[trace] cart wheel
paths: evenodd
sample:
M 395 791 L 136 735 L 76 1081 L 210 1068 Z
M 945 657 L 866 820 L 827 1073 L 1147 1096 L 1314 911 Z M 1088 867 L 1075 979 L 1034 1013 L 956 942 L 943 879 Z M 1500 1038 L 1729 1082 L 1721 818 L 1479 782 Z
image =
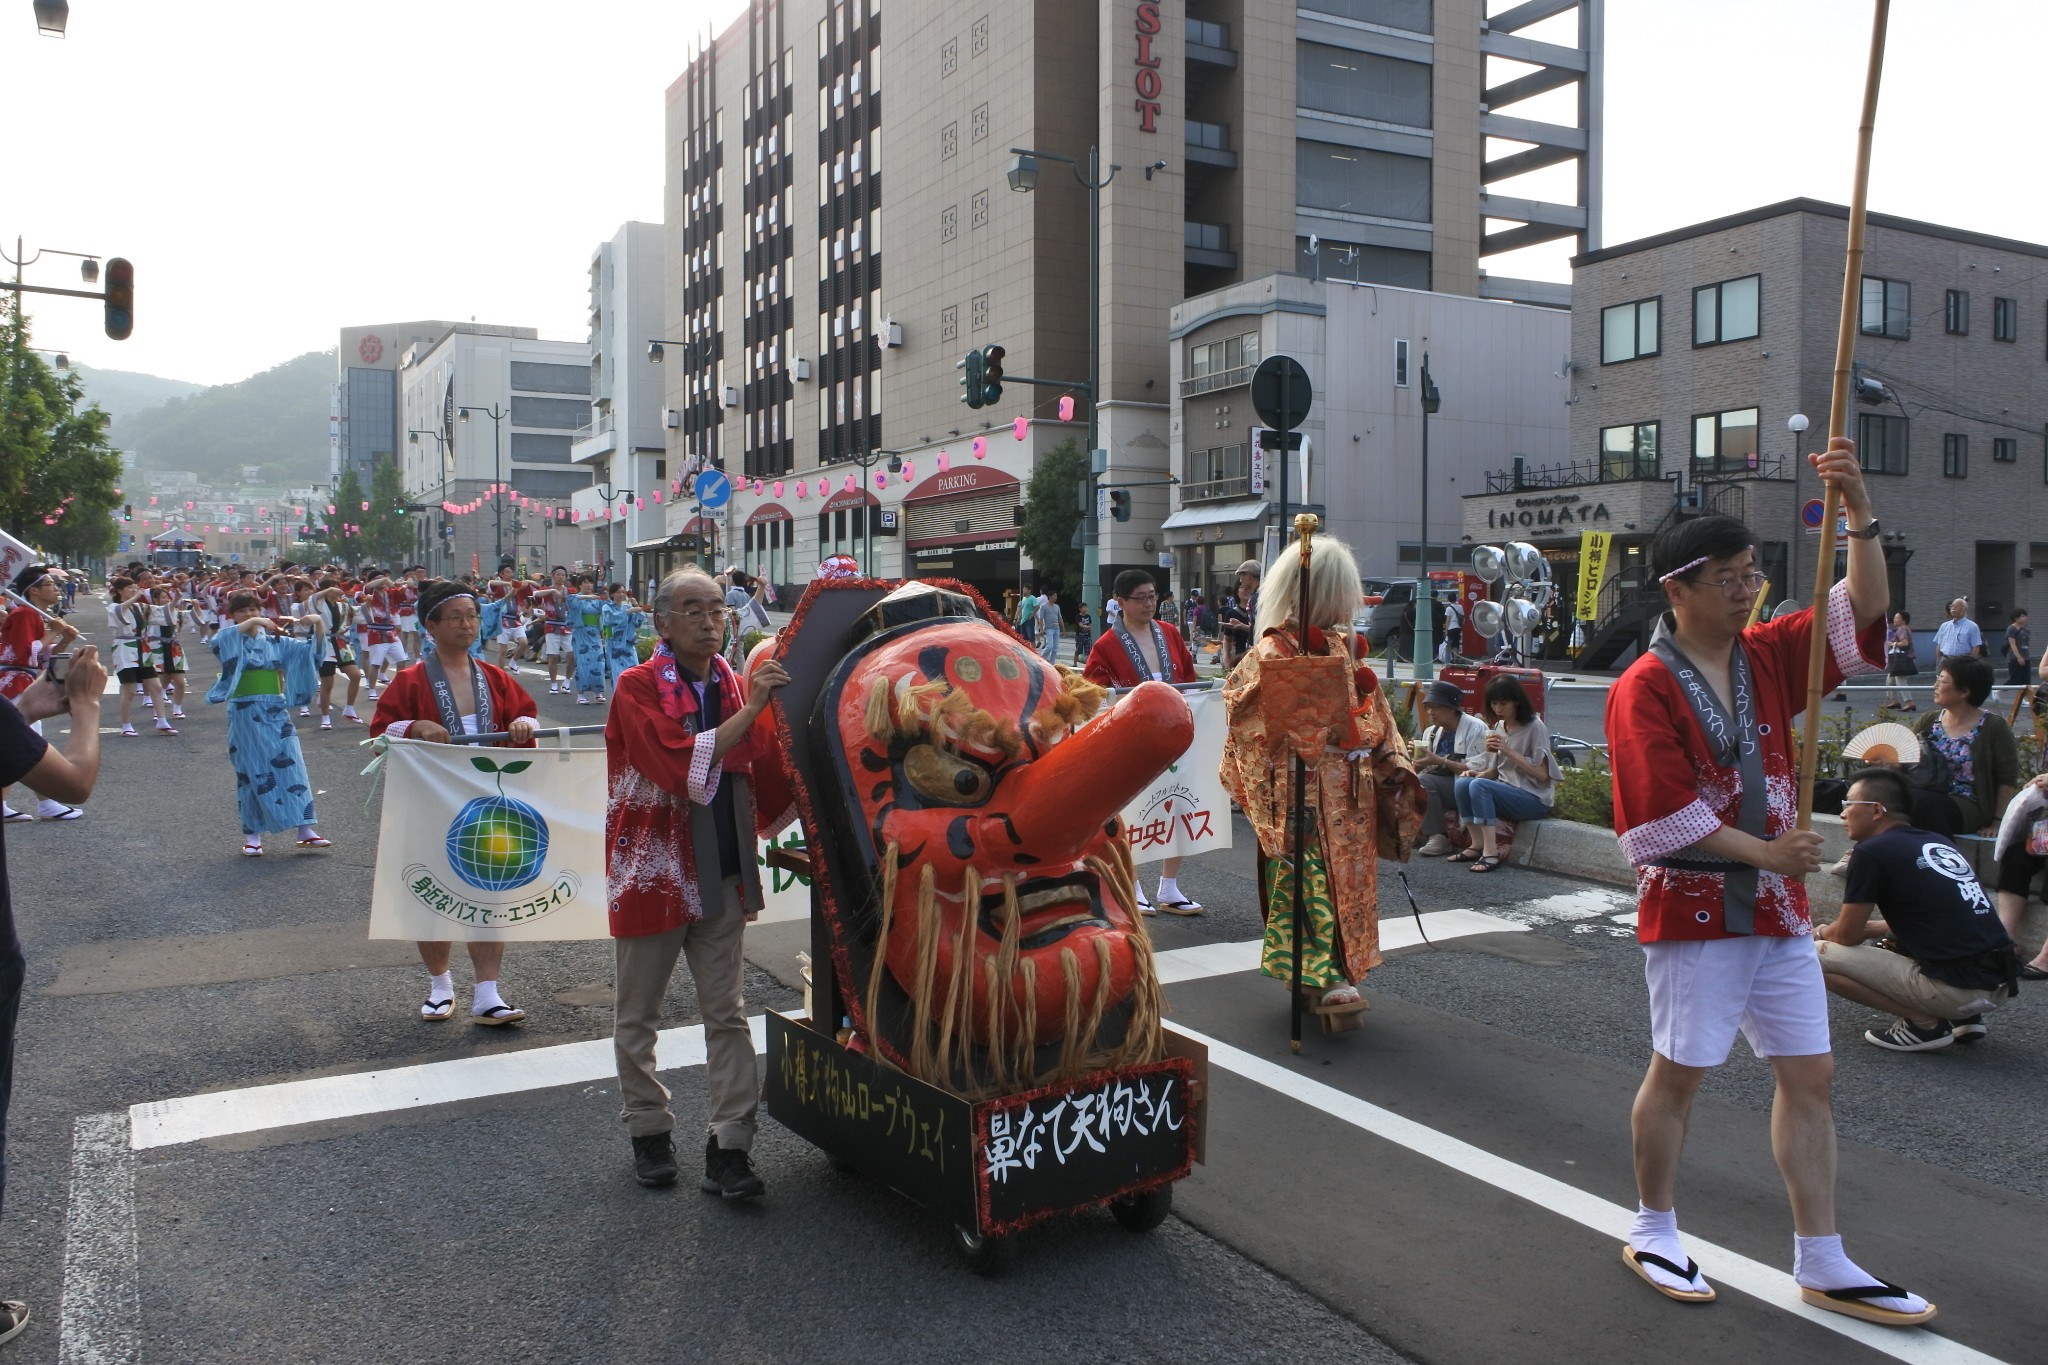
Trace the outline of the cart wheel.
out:
M 953 1240 L 956 1250 L 968 1268 L 978 1274 L 987 1277 L 997 1277 L 1005 1272 L 1013 1258 L 1014 1244 L 1011 1238 L 999 1235 L 981 1235 L 959 1225 L 953 1225 Z
M 1112 1200 L 1109 1205 L 1112 1214 L 1125 1229 L 1134 1233 L 1149 1232 L 1161 1224 L 1172 1210 L 1172 1186 L 1169 1184 L 1128 1198 Z

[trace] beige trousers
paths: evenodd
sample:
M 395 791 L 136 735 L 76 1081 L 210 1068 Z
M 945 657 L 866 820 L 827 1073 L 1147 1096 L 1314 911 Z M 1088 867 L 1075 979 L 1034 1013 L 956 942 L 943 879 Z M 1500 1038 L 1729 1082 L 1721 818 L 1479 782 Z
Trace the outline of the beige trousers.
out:
M 667 932 L 615 939 L 615 1055 L 623 1103 L 621 1119 L 632 1137 L 673 1131 L 676 1121 L 669 1107 L 670 1093 L 656 1076 L 656 1044 L 662 1003 L 679 955 L 686 956 L 695 985 L 705 1036 L 710 1107 L 708 1128 L 724 1149 L 750 1150 L 757 1127 L 759 1082 L 742 992 L 744 916 L 736 877 L 725 882 L 725 904 L 718 914 Z

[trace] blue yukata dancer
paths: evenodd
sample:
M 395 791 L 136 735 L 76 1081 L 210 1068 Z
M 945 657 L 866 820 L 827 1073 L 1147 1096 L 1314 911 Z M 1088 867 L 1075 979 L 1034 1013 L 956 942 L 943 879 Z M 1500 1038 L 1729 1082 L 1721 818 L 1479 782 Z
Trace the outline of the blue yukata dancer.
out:
M 595 580 L 587 575 L 577 580 L 577 592 L 568 600 L 568 613 L 575 670 L 576 703 L 580 705 L 591 704 L 593 694 L 601 701 L 606 693 L 606 676 L 604 646 L 601 636 L 602 616 L 606 601 L 595 593 Z
M 648 613 L 638 608 L 631 599 L 625 585 L 613 585 L 611 597 L 602 610 L 602 630 L 605 652 L 605 689 L 609 692 L 621 672 L 640 663 L 637 642 L 640 631 L 651 619 Z
M 291 707 L 307 705 L 318 686 L 317 645 L 313 640 L 290 637 L 291 624 L 264 617 L 257 594 L 237 591 L 228 601 L 230 621 L 209 642 L 222 667 L 221 677 L 208 693 L 208 702 L 229 704 L 229 755 L 235 771 L 245 858 L 264 855 L 262 835 L 296 829 L 299 850 L 326 849 L 332 843 L 316 831 L 313 791 L 292 720 Z
M 507 613 L 516 606 L 510 595 L 479 602 L 479 614 L 480 628 L 475 640 L 469 647 L 470 657 L 484 658 L 485 641 L 497 641 L 503 628 Z

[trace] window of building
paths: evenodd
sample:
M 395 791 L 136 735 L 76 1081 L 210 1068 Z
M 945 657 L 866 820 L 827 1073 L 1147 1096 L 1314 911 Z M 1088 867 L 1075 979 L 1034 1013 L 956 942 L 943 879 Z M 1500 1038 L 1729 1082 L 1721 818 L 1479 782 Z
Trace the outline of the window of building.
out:
M 1251 331 L 1241 335 L 1188 348 L 1189 377 L 1196 378 L 1256 366 L 1260 358 L 1258 331 Z
M 1945 332 L 1951 335 L 1967 335 L 1969 328 L 1969 295 L 1967 291 L 1951 289 L 1946 291 L 1945 314 Z
M 1404 388 L 1409 386 L 1410 364 L 1410 342 L 1406 339 L 1396 339 L 1395 344 L 1395 386 Z
M 1652 298 L 1602 309 L 1602 364 L 1610 364 L 1658 354 L 1660 350 L 1660 298 Z
M 1431 221 L 1430 159 L 1302 139 L 1297 141 L 1297 201 L 1302 207 L 1419 222 Z
M 1968 443 L 1966 434 L 1945 433 L 1943 437 L 1943 475 L 1947 478 L 1966 478 L 1967 468 Z
M 1909 282 L 1865 275 L 1861 283 L 1860 329 L 1863 334 L 1905 339 L 1910 336 L 1911 307 Z
M 1751 407 L 1694 417 L 1693 467 L 1696 473 L 1748 470 L 1757 468 L 1759 408 Z
M 1430 65 L 1310 42 L 1297 42 L 1297 104 L 1302 108 L 1412 127 L 1430 128 L 1432 72 Z
M 1433 15 L 1432 0 L 1303 0 L 1302 9 L 1324 14 L 1331 14 L 1367 23 L 1418 33 L 1433 33 Z
M 2017 310 L 2017 300 L 2012 298 L 1994 298 L 1994 339 L 2003 342 L 2016 342 L 2018 329 Z
M 1909 430 L 1906 418 L 1895 415 L 1867 413 L 1859 414 L 1857 441 L 1859 460 L 1865 472 L 1904 476 L 1908 471 L 1908 446 Z
M 1650 422 L 1604 428 L 1600 434 L 1600 476 L 1603 481 L 1623 481 L 1658 478 L 1660 474 L 1658 446 L 1660 423 Z
M 1995 463 L 2017 463 L 2017 438 L 1994 438 L 1992 442 L 1992 457 Z
M 1695 346 L 1703 346 L 1756 337 L 1759 333 L 1760 276 L 1753 275 L 1695 289 Z

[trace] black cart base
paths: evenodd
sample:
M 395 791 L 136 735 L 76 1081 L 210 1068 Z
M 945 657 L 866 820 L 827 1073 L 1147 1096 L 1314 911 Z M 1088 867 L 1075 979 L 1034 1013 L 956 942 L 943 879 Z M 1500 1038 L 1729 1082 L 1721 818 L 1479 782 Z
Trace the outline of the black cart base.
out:
M 847 1166 L 951 1221 L 960 1251 L 974 1269 L 991 1274 L 1007 1262 L 1010 1235 L 1048 1217 L 1108 1205 L 1125 1226 L 1142 1232 L 1162 1221 L 1171 1204 L 1171 1187 L 1201 1157 L 1207 1050 L 1171 1031 L 1167 1058 L 1007 1095 L 970 1102 L 847 1048 L 802 1020 L 769 1011 L 766 1098 L 770 1116 Z

